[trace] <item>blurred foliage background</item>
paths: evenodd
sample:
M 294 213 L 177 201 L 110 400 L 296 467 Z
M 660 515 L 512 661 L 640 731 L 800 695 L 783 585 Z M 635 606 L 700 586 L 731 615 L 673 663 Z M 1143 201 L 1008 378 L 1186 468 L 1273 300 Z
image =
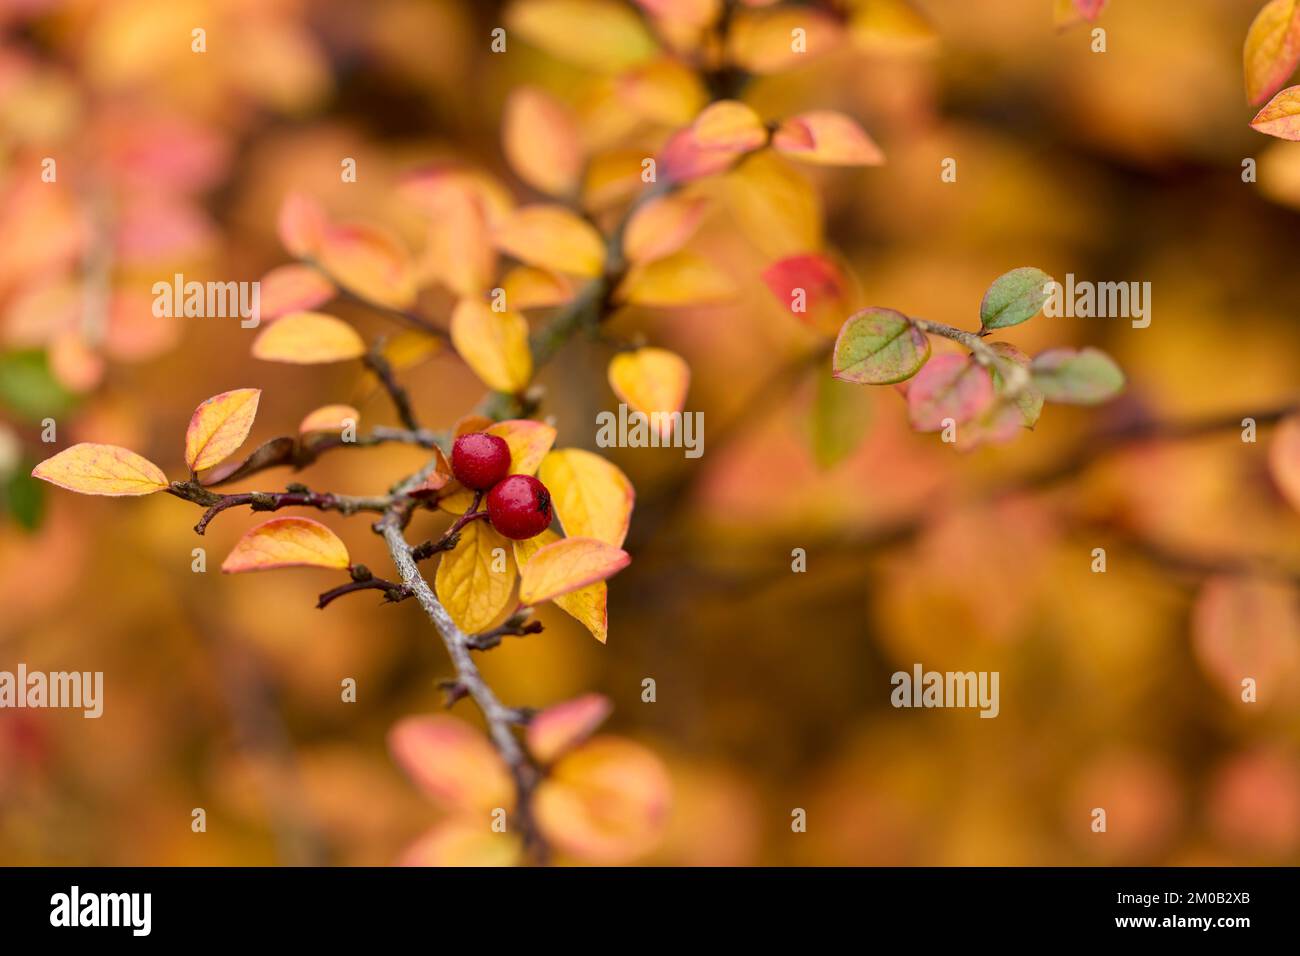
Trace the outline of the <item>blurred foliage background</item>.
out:
M 481 662 L 503 700 L 538 706 L 597 689 L 616 702 L 610 728 L 648 743 L 667 760 L 675 786 L 670 832 L 646 862 L 681 864 L 1300 864 L 1300 637 L 1295 596 L 1300 524 L 1267 472 L 1268 427 L 1249 445 L 1233 427 L 1186 440 L 1132 442 L 1026 489 L 1021 479 L 1062 462 L 1099 427 L 1265 412 L 1296 397 L 1295 243 L 1300 220 L 1300 148 L 1252 133 L 1241 81 L 1240 46 L 1256 5 L 1205 0 L 1113 0 L 1101 19 L 1108 50 L 1094 54 L 1088 24 L 1057 30 L 1049 0 L 918 1 L 939 39 L 917 50 L 848 42 L 798 68 L 745 83 L 741 96 L 768 119 L 823 106 L 855 115 L 887 154 L 880 169 L 795 169 L 786 195 L 754 197 L 741 170 L 695 187 L 720 199 L 691 246 L 726 267 L 740 291 L 722 306 L 620 312 L 610 330 L 679 351 L 694 369 L 687 409 L 705 413 L 705 455 L 692 461 L 673 449 L 607 450 L 639 489 L 627 570 L 611 584 L 608 646 L 550 608 L 543 636 L 506 642 Z M 393 420 L 384 400 L 351 366 L 303 369 L 254 361 L 237 319 L 155 319 L 150 286 L 171 277 L 254 280 L 288 258 L 275 241 L 275 214 L 287 190 L 306 190 L 339 215 L 362 215 L 410 231 L 395 185 L 405 171 L 437 159 L 463 159 L 511 181 L 499 144 L 502 101 L 520 83 L 539 85 L 574 107 L 591 149 L 654 148 L 672 127 L 631 110 L 612 81 L 555 59 L 513 36 L 508 56 L 488 52 L 502 5 L 468 0 L 5 0 L 0 14 L 0 463 L 6 512 L 0 524 L 0 669 L 104 670 L 105 716 L 55 710 L 0 711 L 0 862 L 126 864 L 390 863 L 434 813 L 390 761 L 383 735 L 401 716 L 437 710 L 448 663 L 416 606 L 379 607 L 365 594 L 316 612 L 315 595 L 336 582 L 315 571 L 221 579 L 215 564 L 254 518 L 233 511 L 196 539 L 193 509 L 165 495 L 118 503 L 51 492 L 24 477 L 43 456 L 40 419 L 56 418 L 60 440 L 125 444 L 179 475 L 185 424 L 198 401 L 235 386 L 264 389 L 254 442 L 285 432 L 316 406 L 351 401 L 370 424 Z M 1034 433 L 965 455 L 910 429 L 896 391 L 831 384 L 862 436 L 832 468 L 818 465 L 809 436 L 817 384 L 782 372 L 821 340 L 772 297 L 759 275 L 775 258 L 824 246 L 843 258 L 869 303 L 971 329 L 987 283 L 1016 265 L 1100 281 L 1151 281 L 1153 323 L 1039 317 L 1005 336 L 1027 350 L 1095 343 L 1117 358 L 1130 380 L 1124 397 L 1103 409 L 1049 408 Z M 609 344 L 578 341 L 541 374 L 563 446 L 593 447 L 596 412 L 617 405 L 604 378 Z M 929 670 L 999 670 L 1002 714 L 890 708 L 890 674 L 920 662 Z M 483 386 L 448 352 L 405 374 L 425 424 L 446 428 L 477 402 Z M 303 476 L 315 488 L 368 494 L 422 463 L 418 450 L 385 447 L 328 457 Z M 1196 626 L 1208 579 L 1233 580 L 1264 562 L 1275 572 L 1268 600 L 1232 604 L 1227 624 Z M 386 569 L 382 543 L 359 521 L 313 514 L 342 534 L 358 560 Z M 1240 702 L 1239 674 L 1258 677 L 1260 702 Z M 343 313 L 371 334 L 385 323 L 360 310 Z M 193 26 L 207 27 L 209 53 L 190 53 Z M 210 573 L 191 573 L 192 547 L 208 549 Z M 44 156 L 58 159 L 58 185 L 39 181 Z M 339 182 L 341 156 L 357 159 L 358 182 Z M 1108 833 L 1091 832 L 1091 808 L 1108 808 Z M 790 573 L 791 549 L 807 549 L 808 572 Z M 791 809 L 808 810 L 808 833 L 791 833 Z M 193 807 L 208 810 L 208 833 L 190 832 Z M 432 294 L 421 307 L 442 322 L 448 304 Z M 340 702 L 342 678 L 358 680 L 358 702 Z M 940 182 L 943 158 L 958 160 L 957 183 Z M 1242 182 L 1243 159 L 1258 160 L 1259 182 Z M 1107 573 L 1090 571 L 1095 547 L 1107 548 Z M 641 702 L 643 678 L 656 679 L 657 702 Z

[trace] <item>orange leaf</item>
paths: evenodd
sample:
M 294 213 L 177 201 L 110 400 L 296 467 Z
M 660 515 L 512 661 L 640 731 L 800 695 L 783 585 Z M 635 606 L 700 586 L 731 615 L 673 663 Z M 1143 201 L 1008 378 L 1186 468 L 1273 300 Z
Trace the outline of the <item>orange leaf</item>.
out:
M 451 818 L 440 822 L 405 849 L 398 861 L 398 865 L 408 867 L 506 867 L 518 864 L 523 856 L 522 838 L 515 832 L 495 832 L 483 822 L 472 819 Z
M 340 285 L 362 298 L 380 305 L 400 309 L 411 307 L 416 297 L 415 272 L 410 255 L 395 236 L 380 227 L 363 223 L 328 225 L 322 235 L 316 258 L 322 270 Z
M 662 258 L 679 250 L 695 233 L 709 205 L 705 198 L 671 195 L 654 199 L 639 207 L 630 219 L 623 237 L 623 252 L 630 262 L 643 262 Z
M 569 196 L 575 193 L 581 177 L 583 162 L 580 134 L 575 120 L 570 110 L 550 95 L 535 87 L 519 87 L 512 91 L 505 104 L 503 123 L 503 148 L 508 162 L 523 181 L 545 193 L 560 197 Z
M 1300 3 L 1295 0 L 1270 0 L 1258 13 L 1251 24 L 1244 44 L 1243 57 L 1247 98 L 1250 105 L 1259 105 L 1275 94 L 1295 71 L 1300 61 Z
M 332 282 L 313 267 L 296 263 L 279 266 L 273 269 L 260 280 L 260 319 L 269 321 L 288 313 L 314 309 L 332 299 L 337 291 Z
M 311 519 L 299 517 L 284 517 L 269 520 L 249 530 L 235 545 L 222 564 L 222 573 L 236 573 L 292 567 L 311 567 L 333 569 L 345 569 L 350 565 L 350 559 L 345 545 L 328 527 Z
M 730 59 L 737 65 L 753 73 L 769 75 L 803 65 L 835 48 L 843 38 L 843 30 L 832 16 L 804 7 L 781 7 L 770 9 L 740 11 L 734 18 L 728 37 Z
M 682 412 L 690 382 L 690 366 L 675 353 L 660 348 L 642 348 L 638 350 L 616 354 L 608 366 L 608 377 L 611 387 L 618 397 L 631 408 L 648 416 L 663 412 L 661 436 L 667 437 L 671 432 L 673 419 L 670 414 Z
M 449 811 L 465 811 L 481 814 L 485 817 L 498 807 L 510 810 L 514 805 L 514 786 L 506 766 L 484 736 L 460 720 L 444 715 L 406 717 L 389 729 L 388 747 L 396 761 L 421 790 Z
M 467 298 L 460 301 L 453 312 L 450 322 L 450 334 L 452 342 L 460 356 L 487 386 L 498 391 L 514 393 L 526 387 L 534 370 L 528 340 L 528 323 L 521 314 L 513 311 L 497 312 L 482 302 Z
M 285 196 L 279 211 L 277 228 L 280 240 L 290 254 L 296 257 L 310 257 L 316 252 L 328 223 L 327 215 L 320 203 L 305 194 L 293 192 Z
M 495 272 L 497 255 L 491 240 L 489 221 L 490 188 L 462 177 L 447 176 L 432 180 L 421 196 L 421 204 L 426 206 L 430 222 L 425 247 L 420 255 L 419 272 L 424 281 L 441 283 L 459 296 L 479 295 L 486 289 Z
M 1243 679 L 1248 677 L 1256 680 L 1262 699 L 1275 699 L 1294 674 L 1300 645 L 1300 607 L 1296 588 L 1288 583 L 1260 578 L 1215 576 L 1206 581 L 1197 597 L 1192 613 L 1192 632 L 1195 655 L 1202 669 L 1229 699 L 1240 700 Z
M 1276 429 L 1269 451 L 1269 467 L 1273 478 L 1283 495 L 1293 508 L 1300 512 L 1300 415 L 1293 415 L 1285 418 Z
M 839 112 L 827 110 L 816 110 L 785 119 L 773 136 L 772 143 L 774 149 L 796 159 L 821 165 L 874 166 L 884 164 L 884 156 L 878 147 L 853 119 Z
M 600 456 L 582 449 L 564 449 L 550 452 L 542 462 L 538 476 L 551 493 L 553 506 L 567 535 L 595 538 L 613 546 L 620 546 L 626 537 L 635 501 L 635 493 L 631 483 L 620 469 Z
M 1251 127 L 1258 131 L 1281 139 L 1293 141 L 1300 140 L 1300 86 L 1293 86 L 1278 93 L 1251 121 Z
M 32 472 L 32 476 L 78 493 L 108 496 L 133 496 L 150 494 L 170 487 L 167 478 L 158 466 L 128 449 L 106 444 L 80 443 L 64 450 L 37 465 Z
M 620 99 L 634 111 L 649 120 L 668 126 L 682 126 L 691 122 L 708 100 L 708 93 L 696 73 L 677 60 L 665 57 L 646 64 L 624 74 L 618 79 L 617 90 Z
M 612 703 L 608 697 L 597 693 L 589 693 L 577 698 L 546 708 L 534 716 L 528 723 L 526 734 L 527 745 L 533 756 L 543 764 L 548 764 L 587 739 L 605 720 L 612 711 Z
M 322 406 L 309 413 L 301 422 L 298 429 L 300 434 L 315 432 L 342 432 L 350 423 L 354 428 L 359 422 L 359 411 L 351 406 L 340 404 Z
M 608 591 L 606 582 L 600 581 L 553 599 L 553 603 L 580 623 L 601 643 L 607 642 L 608 630 L 607 601 Z M 517 564 L 521 568 L 542 548 L 561 539 L 560 535 L 549 528 L 532 538 L 513 542 Z
M 498 248 L 524 263 L 561 272 L 593 277 L 601 273 L 605 259 L 605 243 L 596 228 L 564 207 L 555 205 L 533 205 L 517 209 L 504 220 L 494 235 Z
M 519 599 L 522 604 L 531 605 L 539 604 L 596 582 L 605 580 L 630 564 L 630 556 L 621 549 L 594 538 L 566 537 L 541 549 L 531 557 L 521 573 Z
M 253 425 L 261 393 L 261 389 L 237 389 L 219 394 L 203 401 L 193 413 L 186 434 L 185 461 L 192 473 L 211 467 L 230 456 L 242 445 Z
M 561 759 L 537 788 L 533 805 L 534 815 L 548 839 L 561 850 L 602 865 L 624 862 L 651 850 L 662 836 L 668 818 L 672 784 L 661 761 L 643 746 L 620 738 L 604 736 L 592 739 Z
M 574 291 L 572 282 L 562 275 L 532 266 L 521 265 L 513 268 L 502 278 L 501 287 L 505 293 L 505 301 L 509 309 L 520 310 L 558 306 L 573 299 Z
M 262 331 L 253 342 L 252 355 L 262 360 L 301 364 L 325 363 L 357 358 L 365 353 L 365 344 L 356 331 L 347 323 L 331 315 L 315 312 L 298 312 L 283 317 Z

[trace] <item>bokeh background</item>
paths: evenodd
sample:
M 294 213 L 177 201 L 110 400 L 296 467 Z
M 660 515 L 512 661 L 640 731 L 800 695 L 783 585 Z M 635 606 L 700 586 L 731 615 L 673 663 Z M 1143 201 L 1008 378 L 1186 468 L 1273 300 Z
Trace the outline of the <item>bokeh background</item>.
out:
M 919 0 L 938 42 L 899 50 L 848 40 L 799 68 L 744 83 L 740 95 L 768 119 L 823 106 L 857 116 L 888 157 L 879 169 L 792 169 L 786 193 L 754 201 L 739 174 L 699 186 L 718 200 L 691 247 L 726 267 L 739 292 L 721 306 L 620 312 L 609 331 L 677 350 L 694 369 L 687 409 L 705 413 L 705 451 L 608 449 L 639 490 L 627 570 L 612 582 L 608 646 L 551 608 L 543 636 L 509 641 L 481 661 L 503 700 L 539 706 L 596 689 L 615 701 L 611 729 L 649 744 L 673 776 L 672 820 L 649 864 L 1300 864 L 1299 521 L 1268 473 L 1269 426 L 1249 445 L 1236 427 L 1099 449 L 1097 430 L 1268 412 L 1297 397 L 1295 266 L 1300 213 L 1300 148 L 1250 131 L 1240 47 L 1257 2 L 1114 0 L 1100 19 L 1108 50 L 1091 52 L 1090 24 L 1057 29 L 1050 0 Z M 60 440 L 125 444 L 179 476 L 185 424 L 198 401 L 235 386 L 264 389 L 253 443 L 290 430 L 311 408 L 353 401 L 367 423 L 392 422 L 390 409 L 353 364 L 301 369 L 250 358 L 251 332 L 230 319 L 154 319 L 148 289 L 159 278 L 255 280 L 288 257 L 275 238 L 276 209 L 292 188 L 318 196 L 334 214 L 379 220 L 419 241 L 395 186 L 408 169 L 451 157 L 485 168 L 529 199 L 501 155 L 501 106 L 512 87 L 533 83 L 573 106 L 592 150 L 653 150 L 674 127 L 621 102 L 616 84 L 512 38 L 506 57 L 487 50 L 503 5 L 469 0 L 6 0 L 0 7 L 0 439 L 0 669 L 104 670 L 107 708 L 99 721 L 62 711 L 0 711 L 0 862 L 8 864 L 387 864 L 438 815 L 389 759 L 384 734 L 403 715 L 437 711 L 448 663 L 416 606 L 381 607 L 364 594 L 317 612 L 315 595 L 338 581 L 319 571 L 222 578 L 214 567 L 254 517 L 230 511 L 196 539 L 193 507 L 167 496 L 121 501 L 68 495 L 24 477 L 41 457 L 40 419 L 55 417 Z M 828 468 L 813 453 L 814 375 L 787 371 L 822 340 L 776 301 L 759 276 L 775 258 L 824 246 L 843 258 L 869 303 L 972 329 L 988 282 L 1017 265 L 1100 281 L 1150 281 L 1153 322 L 1038 317 L 1005 337 L 1029 351 L 1080 344 L 1103 346 L 1128 374 L 1125 396 L 1100 410 L 1049 406 L 1035 432 L 966 454 L 910 430 L 895 390 L 832 385 L 851 452 Z M 563 446 L 594 447 L 596 412 L 617 405 L 605 379 L 609 343 L 575 341 L 541 375 Z M 999 670 L 1002 713 L 891 709 L 889 675 L 918 661 L 931 670 Z M 471 408 L 483 386 L 447 351 L 405 372 L 424 423 L 445 428 Z M 303 476 L 314 488 L 373 493 L 422 463 L 419 451 L 386 447 L 327 457 Z M 374 569 L 388 566 L 379 541 L 361 522 L 318 514 Z M 811 237 L 785 228 L 793 208 L 811 209 L 824 228 Z M 364 310 L 340 310 L 369 334 L 392 329 Z M 441 324 L 449 301 L 433 291 L 420 307 Z M 1240 675 L 1259 679 L 1259 702 L 1240 702 Z M 202 544 L 213 571 L 192 574 L 191 549 Z M 189 51 L 193 26 L 207 27 L 209 53 Z M 339 182 L 341 156 L 357 159 L 358 182 Z M 58 184 L 39 181 L 44 156 L 58 158 Z M 341 678 L 358 680 L 358 702 L 340 702 Z M 1091 808 L 1107 808 L 1108 833 L 1092 833 Z M 807 549 L 807 573 L 791 573 L 791 549 Z M 208 811 L 207 833 L 190 832 L 192 808 Z M 943 158 L 958 160 L 958 182 L 940 182 Z M 807 810 L 807 833 L 791 832 L 792 809 Z M 1107 549 L 1107 573 L 1090 571 L 1095 547 Z M 641 702 L 643 678 L 656 679 L 657 702 Z M 1245 158 L 1258 160 L 1258 182 L 1242 182 Z

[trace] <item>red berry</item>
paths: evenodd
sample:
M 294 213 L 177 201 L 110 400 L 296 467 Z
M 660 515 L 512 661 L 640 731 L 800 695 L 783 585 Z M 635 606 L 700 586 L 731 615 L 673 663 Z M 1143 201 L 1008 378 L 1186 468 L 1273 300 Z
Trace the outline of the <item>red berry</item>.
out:
M 451 459 L 452 470 L 455 478 L 468 488 L 481 491 L 491 488 L 507 476 L 511 462 L 509 446 L 502 438 L 481 431 L 458 436 L 454 441 Z
M 511 475 L 494 486 L 486 497 L 487 512 L 492 526 L 505 537 L 517 540 L 529 539 L 547 529 L 552 521 L 551 499 L 549 491 L 538 479 L 525 475 Z

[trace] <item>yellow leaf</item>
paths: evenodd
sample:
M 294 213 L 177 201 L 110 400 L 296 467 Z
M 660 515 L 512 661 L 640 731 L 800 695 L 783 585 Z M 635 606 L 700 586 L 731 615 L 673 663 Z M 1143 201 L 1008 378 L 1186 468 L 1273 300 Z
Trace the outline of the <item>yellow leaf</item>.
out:
M 775 150 L 800 160 L 821 165 L 874 166 L 884 164 L 884 156 L 878 147 L 853 119 L 839 112 L 828 110 L 816 110 L 797 115 L 784 121 L 773 136 L 772 145 Z
M 512 311 L 496 312 L 484 303 L 471 299 L 462 299 L 454 309 L 450 322 L 450 333 L 453 344 L 461 357 L 487 386 L 498 391 L 514 393 L 526 387 L 532 375 L 532 358 L 528 342 L 528 323 L 520 313 Z
M 603 580 L 552 599 L 553 603 L 583 625 L 600 643 L 606 643 L 608 632 L 607 604 L 608 588 Z M 561 539 L 560 535 L 549 528 L 532 538 L 514 542 L 516 562 L 522 568 L 533 555 L 543 547 Z
M 701 197 L 689 197 L 678 194 L 656 198 L 639 207 L 630 219 L 623 237 L 623 252 L 630 262 L 644 262 L 662 258 L 679 250 L 694 234 L 709 206 L 708 200 Z
M 522 604 L 531 605 L 539 604 L 610 577 L 628 565 L 631 556 L 621 549 L 594 538 L 578 537 L 567 537 L 542 548 L 532 556 L 521 572 L 519 599 Z
M 185 462 L 193 473 L 213 466 L 231 455 L 242 445 L 253 425 L 261 393 L 261 389 L 237 389 L 214 396 L 201 403 L 193 414 L 186 433 Z
M 408 867 L 509 867 L 519 863 L 523 855 L 522 837 L 516 832 L 494 832 L 479 820 L 472 818 L 451 818 L 441 821 L 402 852 L 398 865 Z
M 694 119 L 708 100 L 708 94 L 698 75 L 678 60 L 665 57 L 646 64 L 624 74 L 618 80 L 617 89 L 620 99 L 634 111 L 649 120 L 669 126 L 684 126 Z
M 288 313 L 314 309 L 335 297 L 336 289 L 332 282 L 313 267 L 294 263 L 277 267 L 266 274 L 260 281 L 259 319 L 269 321 Z
M 930 47 L 938 37 L 930 21 L 906 0 L 869 0 L 855 6 L 851 14 L 849 25 L 851 37 L 859 48 L 870 50 L 920 49 Z
M 329 225 L 324 231 L 315 257 L 322 270 L 336 282 L 365 300 L 393 308 L 408 308 L 414 303 L 416 296 L 415 273 L 410 255 L 397 238 L 386 230 L 374 225 L 362 223 Z
M 691 252 L 680 251 L 672 255 L 634 267 L 617 291 L 616 299 L 621 302 L 654 307 L 671 307 L 712 304 L 726 301 L 735 296 L 737 289 L 729 276 L 711 261 Z
M 347 323 L 331 315 L 315 312 L 298 312 L 283 317 L 262 331 L 253 342 L 252 355 L 263 360 L 300 364 L 325 363 L 357 358 L 365 353 L 365 344 L 357 332 Z
M 505 301 L 509 309 L 520 310 L 558 306 L 573 299 L 574 291 L 572 282 L 562 275 L 532 266 L 521 265 L 513 268 L 502 279 L 501 286 L 505 294 Z
M 661 761 L 645 747 L 625 739 L 603 736 L 593 738 L 561 759 L 537 788 L 533 803 L 534 816 L 549 841 L 563 851 L 598 864 L 623 863 L 653 849 L 667 826 L 671 795 L 671 781 Z
M 517 575 L 516 566 L 510 542 L 489 526 L 485 520 L 476 520 L 465 526 L 456 548 L 442 557 L 435 578 L 435 588 L 438 596 L 458 626 L 468 633 L 476 633 L 489 627 L 508 609 Z
M 312 567 L 334 569 L 346 569 L 351 561 L 345 545 L 329 528 L 314 520 L 300 517 L 284 517 L 272 519 L 252 528 L 239 540 L 223 562 L 221 570 L 225 573 L 236 573 L 292 567 Z
M 340 404 L 322 406 L 309 413 L 299 424 L 299 434 L 315 432 L 341 432 L 350 424 L 355 428 L 359 423 L 359 411 L 351 406 Z
M 290 254 L 297 257 L 308 257 L 314 255 L 319 246 L 328 221 L 325 211 L 318 201 L 302 193 L 293 192 L 286 195 L 279 210 L 277 228 L 282 243 Z
M 1300 63 L 1300 3 L 1295 0 L 1270 0 L 1258 13 L 1249 28 L 1243 50 L 1245 81 L 1248 103 L 1258 105 L 1266 101 L 1283 86 Z
M 600 234 L 593 226 L 564 207 L 540 204 L 519 208 L 505 218 L 494 236 L 498 248 L 524 263 L 561 272 L 593 277 L 602 271 L 605 258 L 605 244 Z
M 742 10 L 734 17 L 728 37 L 730 57 L 734 63 L 752 73 L 771 74 L 806 64 L 814 58 L 833 50 L 843 38 L 843 30 L 832 16 L 807 8 L 782 7 L 757 10 Z
M 756 154 L 726 176 L 725 196 L 727 205 L 740 233 L 748 238 L 767 260 L 774 260 L 822 247 L 822 214 L 819 196 L 805 177 L 775 152 L 768 150 Z
M 108 496 L 131 496 L 144 495 L 166 489 L 169 485 L 167 478 L 158 466 L 128 449 L 106 444 L 82 443 L 70 447 L 37 465 L 32 472 L 32 476 L 78 493 Z
M 711 104 L 696 119 L 692 125 L 693 135 L 696 145 L 704 149 L 714 149 L 744 152 L 760 147 L 767 140 L 767 132 L 758 114 L 746 104 L 733 100 L 723 100 Z
M 635 493 L 631 483 L 619 468 L 594 453 L 580 449 L 565 449 L 552 452 L 545 457 L 537 475 L 551 493 L 553 507 L 567 535 L 595 538 L 614 546 L 620 546 L 625 540 L 635 500 Z
M 612 703 L 608 697 L 597 693 L 589 693 L 577 698 L 548 707 L 535 715 L 528 723 L 526 734 L 527 745 L 533 756 L 543 764 L 548 764 L 584 741 L 603 723 L 612 710 Z
M 658 348 L 644 348 L 615 355 L 608 366 L 608 380 L 615 394 L 632 409 L 650 416 L 656 413 L 666 413 L 661 419 L 661 436 L 666 437 L 671 433 L 673 421 L 671 414 L 682 412 L 690 382 L 690 367 L 681 357 L 670 351 Z
M 543 192 L 558 197 L 570 196 L 576 191 L 582 173 L 583 157 L 579 130 L 570 110 L 550 95 L 535 87 L 519 87 L 512 91 L 505 104 L 503 122 L 503 149 L 510 165 L 523 181 Z
M 506 22 L 508 28 L 555 57 L 596 71 L 617 72 L 649 59 L 660 51 L 642 20 L 631 8 L 617 0 L 522 0 L 510 7 Z
M 405 717 L 389 730 L 388 745 L 394 759 L 420 789 L 447 810 L 487 815 L 497 808 L 514 809 L 515 789 L 507 767 L 485 737 L 466 723 L 446 715 Z
M 417 366 L 442 351 L 441 340 L 426 332 L 414 329 L 404 329 L 384 342 L 383 353 L 384 357 L 395 370 L 404 370 Z

